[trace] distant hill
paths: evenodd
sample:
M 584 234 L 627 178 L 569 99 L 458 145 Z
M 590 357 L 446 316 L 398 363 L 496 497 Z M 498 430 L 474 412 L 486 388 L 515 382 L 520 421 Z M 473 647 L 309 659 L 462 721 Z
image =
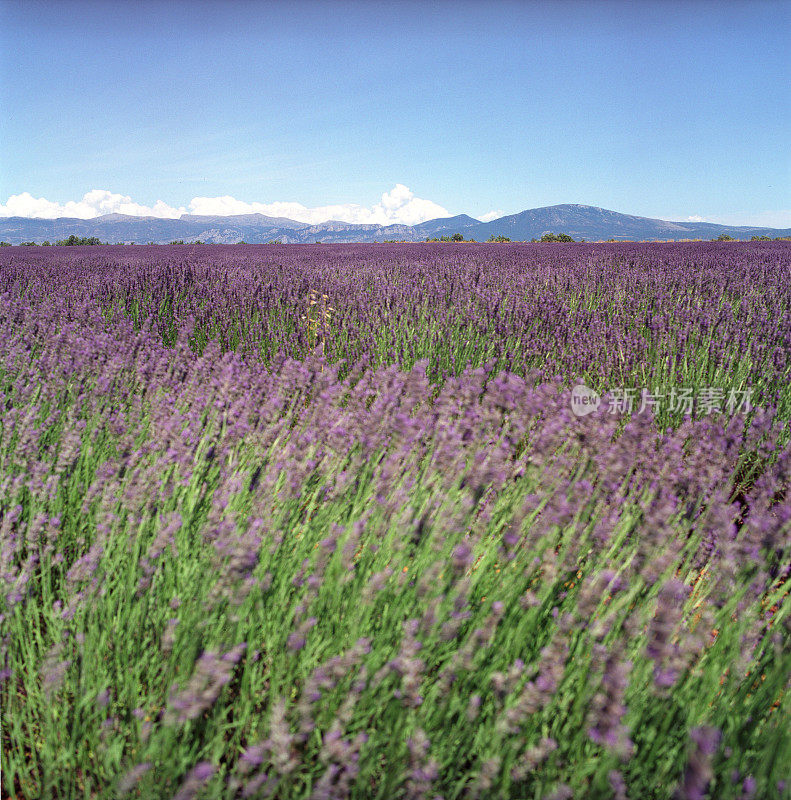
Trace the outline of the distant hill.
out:
M 493 235 L 502 235 L 521 240 L 541 237 L 545 232 L 566 233 L 578 241 L 583 238 L 589 241 L 612 239 L 621 240 L 661 240 L 712 239 L 723 233 L 738 239 L 749 239 L 753 236 L 791 236 L 791 229 L 780 230 L 742 226 L 730 226 L 697 222 L 673 222 L 624 214 L 592 206 L 565 204 L 528 210 L 486 223 L 478 223 L 475 239 L 486 239 Z
M 0 218 L 0 239 L 16 245 L 24 241 L 54 242 L 71 236 L 94 237 L 112 243 L 166 243 L 176 240 L 222 243 L 261 243 L 275 241 L 286 243 L 344 243 L 395 240 L 417 241 L 460 233 L 466 238 L 484 242 L 491 236 L 503 235 L 513 240 L 539 239 L 544 233 L 566 233 L 576 240 L 656 240 L 713 239 L 724 233 L 736 239 L 749 239 L 753 236 L 791 236 L 791 229 L 776 229 L 694 222 L 673 222 L 624 214 L 592 206 L 565 204 L 527 210 L 488 222 L 482 222 L 466 215 L 431 220 L 417 225 L 367 225 L 330 221 L 315 225 L 257 214 L 226 216 L 182 215 L 179 220 L 111 214 L 89 219 L 61 218 L 52 220 L 15 217 Z

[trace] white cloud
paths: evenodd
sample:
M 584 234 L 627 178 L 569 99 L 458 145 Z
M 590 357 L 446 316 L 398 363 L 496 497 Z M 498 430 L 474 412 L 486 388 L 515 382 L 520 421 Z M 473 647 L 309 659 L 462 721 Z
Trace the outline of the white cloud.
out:
M 371 207 L 349 204 L 308 207 L 296 202 L 283 201 L 268 203 L 242 201 L 228 195 L 216 197 L 194 197 L 186 207 L 173 208 L 160 200 L 150 207 L 135 203 L 130 197 L 97 189 L 86 193 L 81 201 L 71 201 L 61 204 L 41 198 L 35 198 L 27 192 L 11 196 L 5 205 L 0 204 L 0 217 L 17 216 L 53 219 L 59 217 L 73 217 L 88 219 L 111 213 L 168 218 L 177 218 L 184 213 L 225 216 L 254 213 L 277 217 L 285 217 L 296 221 L 313 224 L 334 220 L 345 222 L 383 225 L 398 224 L 414 225 L 431 219 L 451 216 L 447 210 L 434 202 L 416 197 L 404 184 L 398 184 L 391 190 L 383 194 L 380 201 Z
M 274 217 L 282 217 L 309 224 L 314 224 L 334 220 L 348 223 L 385 225 L 396 224 L 413 225 L 431 219 L 450 216 L 447 210 L 434 202 L 416 197 L 405 185 L 397 184 L 391 191 L 383 194 L 380 202 L 369 208 L 356 204 L 330 205 L 314 207 L 308 207 L 296 202 L 283 201 L 268 203 L 254 202 L 248 203 L 229 196 L 215 197 L 196 197 L 189 204 L 191 213 L 202 215 L 222 215 L 258 213 Z
M 775 211 L 763 211 L 755 213 L 730 213 L 722 215 L 713 215 L 709 216 L 693 215 L 686 218 L 686 222 L 702 222 L 733 226 L 780 228 L 791 228 L 791 210 L 777 210 Z
M 479 220 L 483 222 L 488 222 L 502 217 L 506 213 L 501 210 L 492 210 L 478 217 Z
M 134 202 L 130 197 L 112 193 L 106 190 L 95 189 L 86 193 L 80 201 L 67 201 L 64 205 L 42 198 L 36 198 L 27 192 L 10 196 L 6 204 L 0 204 L 0 217 L 18 216 L 51 219 L 66 217 L 88 219 L 107 214 L 116 213 L 134 216 L 150 216 L 166 218 L 177 218 L 187 210 L 183 208 L 175 209 L 159 200 L 151 208 Z

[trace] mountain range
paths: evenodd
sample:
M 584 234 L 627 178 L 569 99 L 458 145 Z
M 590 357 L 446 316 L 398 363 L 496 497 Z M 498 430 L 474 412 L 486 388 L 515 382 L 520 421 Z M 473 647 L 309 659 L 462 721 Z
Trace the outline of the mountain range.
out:
M 0 240 L 14 244 L 62 240 L 70 236 L 95 237 L 110 243 L 166 243 L 176 240 L 222 243 L 263 243 L 277 241 L 284 243 L 337 243 L 397 241 L 418 241 L 461 233 L 465 239 L 485 241 L 491 236 L 505 236 L 516 242 L 538 239 L 545 233 L 565 233 L 576 240 L 599 241 L 606 240 L 673 241 L 693 239 L 713 239 L 722 234 L 738 239 L 749 239 L 753 236 L 791 237 L 791 230 L 742 226 L 730 226 L 701 222 L 675 222 L 629 215 L 586 205 L 562 204 L 528 210 L 487 222 L 482 222 L 467 215 L 436 219 L 410 226 L 401 224 L 383 226 L 330 221 L 314 225 L 257 214 L 222 216 L 183 215 L 177 219 L 109 214 L 90 219 L 66 218 L 49 219 L 14 217 L 0 218 Z

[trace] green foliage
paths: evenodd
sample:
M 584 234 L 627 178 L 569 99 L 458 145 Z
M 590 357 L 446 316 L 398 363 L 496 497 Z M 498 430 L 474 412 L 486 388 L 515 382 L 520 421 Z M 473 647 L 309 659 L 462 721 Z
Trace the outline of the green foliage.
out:
M 542 242 L 549 242 L 572 243 L 576 240 L 566 234 L 562 233 L 558 234 L 549 233 L 545 233 L 540 240 Z
M 438 238 L 426 238 L 425 242 L 475 242 L 475 239 L 465 240 L 461 233 L 457 232 L 450 236 L 444 234 Z
M 131 797 L 174 798 L 190 767 L 202 759 L 220 766 L 202 797 L 239 798 L 231 779 L 246 776 L 242 752 L 276 732 L 287 742 L 281 766 L 296 757 L 293 773 L 284 769 L 273 800 L 309 800 L 328 765 L 321 760 L 336 729 L 348 740 L 366 733 L 353 798 L 407 798 L 412 739 L 426 735 L 428 755 L 439 764 L 436 793 L 458 799 L 496 763 L 495 788 L 478 798 L 547 798 L 559 779 L 572 784 L 576 798 L 612 798 L 606 776 L 621 769 L 632 796 L 670 800 L 688 759 L 687 731 L 704 724 L 724 730 L 712 797 L 737 800 L 741 786 L 727 782 L 731 770 L 757 776 L 762 797 L 770 798 L 790 752 L 787 728 L 789 653 L 770 638 L 788 624 L 788 606 L 783 604 L 751 650 L 745 649 L 767 609 L 743 588 L 756 566 L 745 561 L 733 575 L 708 575 L 692 559 L 705 525 L 718 524 L 717 509 L 694 497 L 686 514 L 665 512 L 681 547 L 658 566 L 640 567 L 658 497 L 634 489 L 629 473 L 608 490 L 583 449 L 573 446 L 515 473 L 508 482 L 477 494 L 476 485 L 430 466 L 443 457 L 440 439 L 429 434 L 414 452 L 399 450 L 400 440 L 369 453 L 360 445 L 325 455 L 299 437 L 325 422 L 323 400 L 309 394 L 324 373 L 314 364 L 304 387 L 285 397 L 284 418 L 233 444 L 229 398 L 209 381 L 197 415 L 186 421 L 195 400 L 186 392 L 172 408 L 136 403 L 136 388 L 119 380 L 112 397 L 75 398 L 67 384 L 39 410 L 24 372 L 7 374 L 9 399 L 43 421 L 41 463 L 56 490 L 45 491 L 16 481 L 2 505 L 16 538 L 42 531 L 53 542 L 31 572 L 25 602 L 2 607 L 11 644 L 2 689 L 4 797 L 105 798 L 136 764 L 150 764 Z M 679 607 L 672 632 L 689 652 L 671 689 L 657 687 L 647 648 L 662 585 L 678 576 L 696 589 Z M 589 716 L 602 699 L 602 648 L 619 653 L 632 667 L 623 694 L 609 705 L 638 749 L 634 758 L 590 740 Z M 178 700 L 191 687 L 207 695 L 198 716 L 180 718 Z M 3 465 L 24 464 L 25 438 L 2 442 Z M 288 644 L 301 619 L 313 619 L 301 648 Z M 207 653 L 229 653 L 245 642 L 244 657 L 208 662 Z M 618 491 L 617 518 L 605 517 L 609 491 Z M 720 577 L 740 586 L 729 597 L 716 590 Z M 332 677 L 311 702 L 318 670 Z M 186 424 L 191 442 L 165 438 Z M 453 564 L 460 547 L 471 550 L 469 563 Z M 409 619 L 420 625 L 419 638 L 409 638 Z M 781 603 L 782 586 L 764 604 Z M 307 719 L 310 736 L 295 736 Z M 282 726 L 271 721 L 282 707 Z
M 729 235 L 725 233 L 721 233 L 714 241 L 735 241 L 734 237 L 732 237 Z
M 56 241 L 56 246 L 95 246 L 104 244 L 108 244 L 106 242 L 102 242 L 96 237 L 79 237 L 73 234 L 68 237 L 68 239 Z
M 487 241 L 490 243 L 504 243 L 512 241 L 510 238 L 502 235 L 496 235 L 492 234 Z
M 0 247 L 7 247 L 12 246 L 11 243 L 4 241 L 0 241 Z
M 66 332 L 55 346 L 47 325 L 20 331 L 23 358 L 1 360 L 0 391 L 23 425 L 2 427 L 0 521 L 8 532 L 7 601 L 2 598 L 2 797 L 111 799 L 135 765 L 151 765 L 127 797 L 239 799 L 249 775 L 241 754 L 265 740 L 281 749 L 264 757 L 274 782 L 250 797 L 303 800 L 320 795 L 320 780 L 335 768 L 331 746 L 351 748 L 359 733 L 368 737 L 347 759 L 359 773 L 346 797 L 385 800 L 420 796 L 413 777 L 438 764 L 430 798 L 612 798 L 611 774 L 624 779 L 630 797 L 670 800 L 697 753 L 688 731 L 710 725 L 722 731 L 707 797 L 738 800 L 745 775 L 756 781 L 755 799 L 790 797 L 774 787 L 791 759 L 787 582 L 754 592 L 765 566 L 788 563 L 788 545 L 773 555 L 760 539 L 733 538 L 749 557 L 702 565 L 695 556 L 705 536 L 736 528 L 727 496 L 674 488 L 684 502 L 668 506 L 653 482 L 642 491 L 629 459 L 648 458 L 635 431 L 626 431 L 624 450 L 602 450 L 593 425 L 542 443 L 539 427 L 504 462 L 508 480 L 462 456 L 459 469 L 440 466 L 454 455 L 435 425 L 422 429 L 416 399 L 429 406 L 432 397 L 397 381 L 373 381 L 336 417 L 328 364 L 305 362 L 303 372 L 268 383 L 236 361 L 225 371 L 218 349 L 197 370 L 185 347 L 160 361 L 179 376 L 162 396 L 149 376 L 157 365 L 130 347 L 108 365 L 104 389 L 92 392 L 90 365 L 104 363 L 106 344 L 127 335 L 107 307 L 109 335 L 94 344 Z M 363 341 L 375 367 L 397 352 L 428 359 L 440 378 L 492 360 L 488 386 L 467 375 L 468 396 L 445 389 L 446 416 L 472 410 L 463 436 L 477 436 L 476 420 L 494 420 L 478 441 L 487 457 L 517 438 L 521 416 L 500 404 L 513 390 L 494 379 L 519 342 L 495 337 L 448 288 L 446 304 L 421 293 L 411 313 L 372 328 Z M 590 335 L 590 310 L 604 307 L 638 338 L 657 311 L 653 293 L 634 300 L 628 271 L 606 269 L 607 282 L 571 284 L 548 270 L 525 285 L 574 338 Z M 671 376 L 672 340 L 645 329 L 655 349 L 622 380 L 710 384 L 717 364 L 711 336 L 689 337 L 681 374 Z M 684 656 L 673 686 L 658 687 L 647 645 L 657 622 L 662 586 L 680 580 L 693 591 L 679 602 L 667 631 L 668 653 Z M 168 345 L 178 345 L 177 322 L 185 300 L 173 290 L 149 309 L 142 280 L 122 300 L 137 329 L 150 317 Z M 250 310 L 247 318 L 205 314 L 206 335 L 259 343 L 262 326 Z M 619 716 L 636 747 L 633 757 L 591 739 L 589 715 Z M 269 308 L 287 342 L 303 308 L 282 296 Z M 631 668 L 620 697 L 607 682 L 602 653 L 614 653 Z M 202 795 L 183 792 L 185 774 L 200 760 L 217 767 Z M 367 437 L 327 438 L 330 422 L 353 423 L 359 414 Z M 192 686 L 204 705 L 200 714 L 180 721 L 178 700 Z M 722 378 L 744 386 L 754 365 L 724 364 Z M 349 346 L 349 331 L 333 321 L 330 345 Z M 303 620 L 311 621 L 302 647 L 288 645 Z M 207 662 L 206 653 L 230 654 L 244 642 L 244 656 Z M 670 531 L 668 552 L 651 550 L 661 531 Z M 469 564 L 453 565 L 458 548 L 470 548 Z M 547 395 L 541 406 L 551 421 L 558 408 Z M 28 356 L 27 340 L 50 353 Z M 696 309 L 709 309 L 706 282 Z M 718 455 L 702 450 L 706 471 Z M 382 418 L 364 416 L 370 400 Z

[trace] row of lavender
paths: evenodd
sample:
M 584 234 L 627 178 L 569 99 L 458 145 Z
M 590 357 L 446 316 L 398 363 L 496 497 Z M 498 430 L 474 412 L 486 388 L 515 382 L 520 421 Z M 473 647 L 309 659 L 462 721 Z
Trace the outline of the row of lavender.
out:
M 227 248 L 82 251 L 71 265 L 11 254 L 0 266 L 0 482 L 3 794 L 22 797 L 430 798 L 491 797 L 788 797 L 790 636 L 788 592 L 791 452 L 777 408 L 787 403 L 788 249 L 756 246 L 734 249 L 690 248 L 503 248 L 497 260 L 460 248 Z M 643 326 L 658 318 L 654 346 L 685 341 L 728 386 L 762 382 L 768 393 L 756 413 L 691 417 L 668 431 L 646 414 L 573 416 L 564 381 L 620 362 L 624 382 L 642 380 L 629 351 L 652 344 Z M 478 325 L 475 346 L 502 348 L 455 377 L 456 361 L 436 368 L 449 339 Z M 405 334 L 403 351 L 377 350 L 375 320 Z M 538 364 L 507 341 L 532 341 L 521 329 L 532 316 Z M 598 348 L 600 360 L 570 372 L 571 359 Z M 649 378 L 664 374 L 660 360 L 645 360 Z M 250 345 L 259 335 L 276 344 L 265 353 Z M 241 329 L 234 353 L 222 336 Z M 549 307 L 558 313 L 556 337 L 550 335 Z M 623 359 L 602 346 L 614 335 Z M 418 341 L 434 319 L 436 339 Z M 213 335 L 195 342 L 200 324 Z
M 74 248 L 69 252 L 19 249 L 4 258 L 0 291 L 21 291 L 68 304 L 87 301 L 140 323 L 151 319 L 167 343 L 182 335 L 198 353 L 213 338 L 224 348 L 252 352 L 268 361 L 280 354 L 302 359 L 320 345 L 329 361 L 367 359 L 374 364 L 397 363 L 408 369 L 418 360 L 427 359 L 432 382 L 484 363 L 521 375 L 533 372 L 543 379 L 583 379 L 599 391 L 623 387 L 666 390 L 671 386 L 751 389 L 756 398 L 789 414 L 786 388 L 791 369 L 791 244 L 782 243 L 724 244 L 521 246 L 420 245 L 263 247 L 247 246 Z

